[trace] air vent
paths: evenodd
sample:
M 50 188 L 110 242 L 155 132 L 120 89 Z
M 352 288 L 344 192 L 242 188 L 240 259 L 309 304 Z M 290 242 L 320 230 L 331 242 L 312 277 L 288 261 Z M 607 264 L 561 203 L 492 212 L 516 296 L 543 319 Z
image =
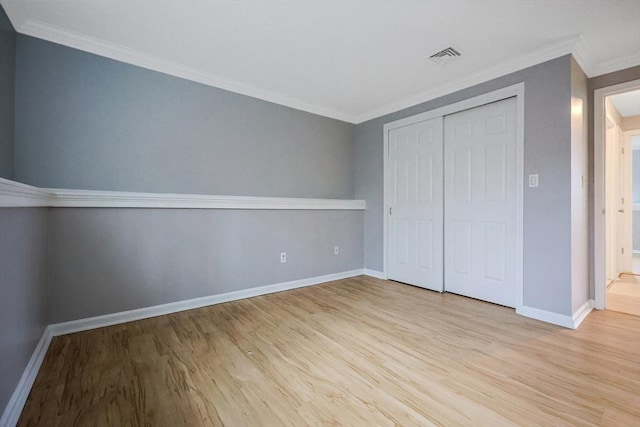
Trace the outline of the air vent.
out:
M 457 47 L 450 46 L 434 54 L 429 57 L 432 61 L 440 65 L 443 65 L 452 61 L 460 57 L 461 56 L 460 49 Z

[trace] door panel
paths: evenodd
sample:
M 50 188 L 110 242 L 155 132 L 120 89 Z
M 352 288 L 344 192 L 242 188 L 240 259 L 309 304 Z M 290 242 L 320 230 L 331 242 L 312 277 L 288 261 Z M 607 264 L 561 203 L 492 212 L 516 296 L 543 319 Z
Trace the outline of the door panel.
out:
M 390 212 L 386 212 L 389 220 L 388 235 L 387 273 L 390 279 L 439 291 L 443 291 L 443 183 L 442 118 L 437 118 L 389 131 L 389 190 Z
M 618 186 L 617 162 L 618 156 L 618 130 L 614 121 L 607 116 L 606 124 L 605 157 L 605 181 L 606 185 L 605 194 L 606 203 L 605 208 L 605 222 L 606 230 L 605 234 L 606 258 L 606 273 L 607 283 L 618 279 L 618 252 L 619 251 L 617 221 L 618 216 L 617 212 Z
M 444 257 L 446 290 L 452 292 L 512 307 L 516 304 L 516 184 L 517 180 L 516 125 L 516 98 L 512 98 L 446 116 L 444 120 L 444 148 L 445 224 Z
M 468 277 L 471 272 L 471 256 L 472 228 L 470 222 L 458 221 L 452 221 L 453 225 L 453 233 L 451 245 L 453 252 L 454 272 L 458 275 L 466 276 Z M 449 286 L 446 287 L 449 291 Z
M 619 187 L 617 213 L 618 242 L 619 246 L 618 253 L 618 274 L 633 272 L 632 259 L 632 236 L 633 232 L 632 225 L 633 204 L 632 197 L 632 149 L 630 136 L 619 128 L 618 142 L 619 140 L 619 159 L 618 170 L 619 174 L 618 183 Z

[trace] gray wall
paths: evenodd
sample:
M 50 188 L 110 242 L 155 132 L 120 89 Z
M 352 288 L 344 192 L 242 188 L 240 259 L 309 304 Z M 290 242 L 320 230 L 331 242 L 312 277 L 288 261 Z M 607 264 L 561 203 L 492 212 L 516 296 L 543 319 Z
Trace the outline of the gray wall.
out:
M 2 138 L 2 175 L 36 186 L 81 189 L 324 198 L 354 198 L 355 126 L 173 77 L 18 34 L 15 45 L 15 110 L 12 96 L 4 119 L 15 113 L 15 138 Z M 0 408 L 4 408 L 46 324 L 70 320 L 362 268 L 363 262 L 363 211 L 110 209 L 0 209 Z M 288 252 L 288 263 L 279 263 L 279 252 Z M 13 78 L 0 77 L 13 92 Z M 340 245 L 340 255 L 333 255 L 333 245 Z
M 353 197 L 354 125 L 300 111 L 189 81 L 18 34 L 17 43 L 16 86 L 15 173 L 18 181 L 42 187 L 133 191 L 294 197 L 349 198 Z
M 2 209 L 0 211 L 0 414 L 2 413 L 20 378 L 48 322 L 48 300 L 46 292 L 47 262 L 47 223 L 48 208 L 18 208 Z
M 362 245 L 362 211 L 194 210 L 155 209 L 54 209 L 51 213 L 51 319 L 53 323 L 216 294 L 361 268 L 363 264 Z M 287 252 L 287 263 L 280 264 L 279 252 Z M 340 255 L 333 255 L 333 245 L 340 245 Z
M 0 177 L 12 179 L 14 175 L 14 95 L 16 33 L 4 10 L 0 6 Z
M 540 177 L 540 187 L 534 189 L 524 188 L 524 305 L 571 316 L 571 283 L 570 176 L 571 157 L 570 137 L 571 56 L 564 56 L 419 105 L 360 124 L 356 128 L 356 198 L 367 200 L 367 210 L 365 214 L 365 268 L 383 271 L 383 125 L 388 122 L 427 111 L 520 82 L 525 82 L 525 133 L 524 174 L 538 173 Z

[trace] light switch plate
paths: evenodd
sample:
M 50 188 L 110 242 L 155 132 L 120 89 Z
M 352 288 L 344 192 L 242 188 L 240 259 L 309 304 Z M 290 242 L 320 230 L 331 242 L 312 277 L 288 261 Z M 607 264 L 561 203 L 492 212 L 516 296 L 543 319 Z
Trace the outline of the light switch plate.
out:
M 531 174 L 528 177 L 529 185 L 530 189 L 532 187 L 538 187 L 539 179 L 538 174 Z

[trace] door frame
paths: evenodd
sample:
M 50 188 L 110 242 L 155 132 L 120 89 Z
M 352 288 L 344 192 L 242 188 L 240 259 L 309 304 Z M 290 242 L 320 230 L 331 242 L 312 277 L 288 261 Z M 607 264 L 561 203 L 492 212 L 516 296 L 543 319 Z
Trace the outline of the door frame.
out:
M 384 179 L 383 186 L 383 278 L 388 279 L 388 215 L 390 204 L 388 188 L 390 184 L 389 169 L 389 131 L 423 121 L 452 114 L 516 96 L 516 175 L 517 179 L 516 188 L 516 311 L 522 310 L 523 302 L 523 213 L 524 167 L 524 103 L 525 83 L 521 83 L 513 85 L 447 105 L 415 115 L 383 124 L 383 175 Z
M 640 89 L 640 79 L 635 80 L 598 89 L 594 91 L 594 144 L 593 148 L 594 170 L 593 235 L 594 242 L 593 251 L 593 269 L 594 291 L 595 309 L 604 310 L 606 306 L 606 293 L 607 285 L 606 281 L 605 220 L 605 133 L 606 129 L 605 122 L 605 100 L 607 96 L 632 90 Z

